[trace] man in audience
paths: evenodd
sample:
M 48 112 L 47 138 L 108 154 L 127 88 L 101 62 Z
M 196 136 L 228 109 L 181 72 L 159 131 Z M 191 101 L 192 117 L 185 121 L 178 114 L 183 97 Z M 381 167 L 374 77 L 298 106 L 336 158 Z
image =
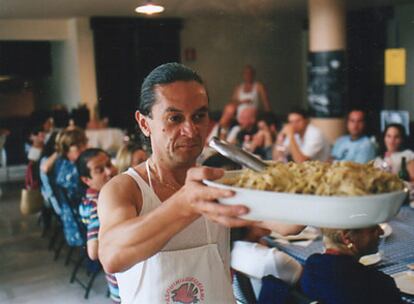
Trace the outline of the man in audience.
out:
M 257 125 L 256 127 L 257 119 L 257 109 L 255 106 L 248 104 L 243 104 L 238 107 L 237 112 L 237 121 L 238 125 L 235 126 L 231 129 L 226 141 L 239 146 L 242 146 L 244 142 L 246 136 L 251 136 L 257 132 Z
M 85 196 L 79 208 L 79 212 L 87 228 L 87 251 L 88 255 L 91 260 L 98 260 L 98 242 L 99 220 L 97 212 L 98 195 L 103 186 L 114 176 L 117 174 L 117 169 L 112 165 L 110 156 L 103 150 L 95 148 L 84 150 L 77 160 L 76 165 L 80 179 L 88 188 Z M 112 274 L 106 274 L 106 277 L 111 298 L 116 303 L 120 303 L 118 285 L 115 276 Z
M 320 130 L 320 129 L 310 124 L 308 113 L 306 111 L 299 109 L 294 109 L 288 115 L 288 122 L 281 131 L 278 136 L 277 145 L 275 146 L 274 157 L 276 159 L 283 159 L 286 155 L 290 156 L 293 161 L 299 163 L 309 160 L 314 160 L 325 161 L 329 159 L 330 153 L 330 149 L 329 144 Z
M 333 160 L 344 161 L 352 161 L 360 163 L 365 163 L 375 158 L 375 146 L 371 140 L 364 134 L 366 121 L 365 118 L 365 112 L 360 109 L 354 109 L 349 112 L 347 116 L 347 130 L 349 134 L 338 138 L 335 143 L 332 150 L 332 155 Z

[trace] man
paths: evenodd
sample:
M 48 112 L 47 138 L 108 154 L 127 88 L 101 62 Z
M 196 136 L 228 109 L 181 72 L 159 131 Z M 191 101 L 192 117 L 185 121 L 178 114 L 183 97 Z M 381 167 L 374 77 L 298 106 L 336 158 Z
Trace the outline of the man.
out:
M 248 104 L 243 104 L 238 107 L 237 112 L 237 121 L 238 125 L 234 126 L 230 131 L 227 137 L 227 141 L 230 143 L 235 144 L 242 147 L 246 136 L 251 136 L 257 132 L 257 125 L 256 127 L 257 119 L 257 109 L 255 106 Z
M 375 146 L 371 140 L 364 134 L 365 128 L 365 112 L 359 109 L 354 109 L 349 112 L 347 116 L 347 130 L 349 134 L 341 137 L 337 139 L 333 147 L 332 154 L 332 159 L 340 161 L 352 161 L 360 163 L 366 163 L 375 158 L 376 152 Z
M 297 110 L 292 110 L 288 115 L 288 123 L 283 128 L 278 136 L 277 144 L 275 147 L 274 159 L 280 159 L 282 154 L 286 153 L 291 157 L 294 162 L 300 163 L 309 160 L 314 160 L 325 161 L 329 159 L 330 153 L 330 149 L 329 144 L 323 135 L 320 129 L 310 124 L 309 118 L 307 112 L 298 108 Z
M 242 205 L 228 206 L 217 204 L 216 199 L 232 196 L 232 191 L 207 187 L 202 184 L 202 179 L 215 179 L 223 176 L 223 170 L 204 167 L 192 168 L 203 147 L 207 135 L 208 125 L 208 95 L 201 79 L 195 72 L 177 63 L 170 63 L 158 67 L 149 74 L 142 84 L 141 101 L 135 118 L 145 136 L 149 137 L 153 153 L 146 162 L 114 178 L 105 185 L 101 191 L 98 206 L 98 212 L 101 223 L 99 234 L 99 258 L 107 273 L 115 273 L 118 281 L 122 303 L 171 303 L 175 302 L 190 303 L 234 303 L 229 274 L 229 232 L 223 226 L 231 227 L 248 225 L 254 223 L 238 218 L 249 211 Z
M 79 212 L 87 229 L 87 251 L 88 255 L 91 260 L 98 260 L 98 232 L 100 224 L 97 214 L 97 206 L 99 193 L 103 186 L 113 177 L 117 174 L 117 169 L 112 164 L 110 156 L 103 150 L 95 148 L 90 148 L 81 153 L 76 162 L 78 172 L 80 179 L 88 188 L 85 197 L 79 207 Z M 119 292 L 117 282 L 114 275 L 107 273 L 106 278 L 111 298 L 115 303 L 120 303 Z

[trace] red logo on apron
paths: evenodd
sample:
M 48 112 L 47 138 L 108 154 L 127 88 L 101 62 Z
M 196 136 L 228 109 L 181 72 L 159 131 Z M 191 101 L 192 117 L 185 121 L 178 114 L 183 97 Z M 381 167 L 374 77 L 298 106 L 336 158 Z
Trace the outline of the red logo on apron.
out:
M 167 290 L 165 295 L 165 299 L 167 304 L 198 304 L 203 302 L 205 297 L 205 293 L 203 285 L 196 279 L 192 277 L 186 277 L 188 278 L 179 279 L 169 286 Z

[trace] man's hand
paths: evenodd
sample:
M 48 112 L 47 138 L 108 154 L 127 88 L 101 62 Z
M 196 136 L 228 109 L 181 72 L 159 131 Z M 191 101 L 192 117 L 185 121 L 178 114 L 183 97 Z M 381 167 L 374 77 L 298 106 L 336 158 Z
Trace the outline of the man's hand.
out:
M 188 170 L 185 184 L 177 194 L 180 196 L 183 203 L 183 207 L 181 211 L 186 213 L 189 216 L 198 214 L 204 216 L 210 220 L 228 227 L 238 227 L 255 224 L 255 221 L 244 220 L 238 217 L 248 213 L 248 208 L 242 205 L 231 205 L 233 206 L 218 204 L 217 201 L 220 198 L 230 197 L 234 195 L 233 191 L 205 186 L 202 182 L 203 179 L 214 180 L 223 176 L 224 172 L 222 169 L 218 169 L 205 167 L 199 167 Z

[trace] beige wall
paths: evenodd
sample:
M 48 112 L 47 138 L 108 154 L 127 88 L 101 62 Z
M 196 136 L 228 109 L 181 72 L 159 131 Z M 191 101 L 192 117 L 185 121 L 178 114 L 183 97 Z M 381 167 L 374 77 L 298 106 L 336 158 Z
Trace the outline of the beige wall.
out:
M 406 79 L 407 81 L 405 85 L 397 87 L 398 93 L 398 110 L 406 110 L 410 112 L 410 120 L 414 122 L 414 26 L 413 22 L 414 10 L 414 4 L 409 5 L 401 5 L 396 7 L 395 10 L 394 20 L 389 23 L 388 36 L 388 47 L 398 47 L 405 48 L 407 53 L 406 72 Z M 397 109 L 397 106 L 395 102 L 395 86 L 386 86 L 385 91 L 385 109 Z M 398 31 L 398 39 L 396 36 L 396 31 Z
M 302 23 L 302 19 L 289 16 L 276 16 L 272 18 L 252 18 L 230 17 L 226 16 L 222 18 L 197 18 L 185 20 L 181 38 L 182 51 L 189 47 L 197 50 L 197 60 L 188 63 L 183 57 L 182 62 L 190 66 L 200 73 L 208 86 L 211 102 L 211 108 L 215 110 L 222 108 L 224 104 L 230 100 L 234 86 L 241 82 L 241 72 L 245 64 L 251 64 L 256 68 L 257 79 L 263 82 L 268 90 L 272 108 L 275 112 L 284 114 L 293 106 L 303 104 L 304 79 L 302 74 L 304 62 L 303 53 L 303 48 Z
M 45 108 L 47 108 L 54 104 L 64 104 L 70 109 L 80 104 L 87 104 L 89 108 L 93 111 L 97 100 L 95 65 L 93 45 L 93 37 L 92 32 L 89 27 L 89 18 L 74 18 L 72 19 L 34 20 L 0 20 L 0 40 L 38 40 L 51 41 L 52 49 L 52 75 L 42 81 L 41 88 L 36 94 L 36 105 Z

